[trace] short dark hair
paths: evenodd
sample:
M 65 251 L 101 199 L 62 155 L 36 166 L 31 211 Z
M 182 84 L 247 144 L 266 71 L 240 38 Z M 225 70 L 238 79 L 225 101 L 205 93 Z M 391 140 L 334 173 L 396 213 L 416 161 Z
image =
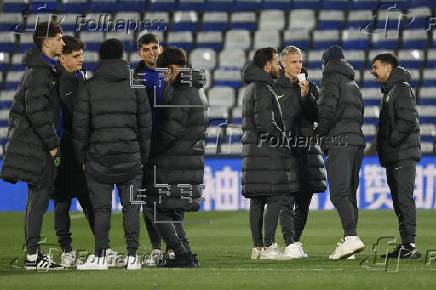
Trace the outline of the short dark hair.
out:
M 278 54 L 278 50 L 275 48 L 270 47 L 266 48 L 263 48 L 256 50 L 253 59 L 254 64 L 263 69 L 265 65 L 268 61 L 272 61 L 273 57 L 274 54 Z
M 187 59 L 185 51 L 181 48 L 173 47 L 168 47 L 163 50 L 163 51 L 158 57 L 157 62 L 157 66 L 160 67 L 169 67 L 170 65 L 174 65 L 185 66 L 187 63 Z
M 36 45 L 38 49 L 42 50 L 42 44 L 44 39 L 51 37 L 55 37 L 58 33 L 62 33 L 62 29 L 58 22 L 54 21 L 48 21 L 50 22 L 45 22 L 39 23 L 33 33 L 33 41 L 35 45 Z
M 381 53 L 383 54 L 379 54 L 374 58 L 372 63 L 373 63 L 377 60 L 378 60 L 384 63 L 391 64 L 393 68 L 396 68 L 399 64 L 399 62 L 398 57 L 391 53 Z
M 147 34 L 142 35 L 137 42 L 138 47 L 141 48 L 141 45 L 146 45 L 152 43 L 159 43 L 159 37 L 156 35 L 151 33 L 147 33 Z
M 86 48 L 86 46 L 84 42 L 80 40 L 73 36 L 69 35 L 64 35 L 62 38 L 65 44 L 62 51 L 62 54 L 70 54 L 74 51 L 75 51 Z
M 121 59 L 123 55 L 124 47 L 123 43 L 120 40 L 113 38 L 107 40 L 102 43 L 99 49 L 99 56 L 101 60 L 110 59 Z

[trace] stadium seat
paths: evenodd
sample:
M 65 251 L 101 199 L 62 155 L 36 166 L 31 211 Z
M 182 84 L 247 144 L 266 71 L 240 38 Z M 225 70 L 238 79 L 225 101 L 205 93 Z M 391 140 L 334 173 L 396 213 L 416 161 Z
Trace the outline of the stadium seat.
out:
M 241 71 L 237 69 L 238 70 L 228 69 L 223 69 L 219 68 L 214 71 L 214 86 L 222 87 L 223 86 L 227 87 L 231 87 L 235 89 L 239 88 L 241 85 Z
M 375 78 L 371 73 L 371 69 L 369 68 L 363 70 L 363 83 L 362 87 L 365 88 L 380 88 L 380 84 L 376 83 Z
M 428 123 L 429 124 L 435 124 L 436 122 L 436 106 L 430 105 L 417 105 L 416 107 L 418 112 L 419 118 L 420 123 L 424 124 Z
M 355 70 L 360 70 L 363 66 L 365 62 L 365 51 L 361 50 L 344 50 L 345 59 L 352 65 Z
M 398 55 L 400 60 L 400 64 L 406 68 L 409 69 L 414 69 L 418 68 L 418 69 L 422 67 L 424 63 L 425 54 L 424 50 L 420 50 L 416 49 L 411 50 L 400 49 Z
M 379 110 L 379 106 L 365 106 L 364 111 L 364 123 L 367 124 L 378 124 Z
M 421 141 L 430 142 L 434 142 L 436 139 L 436 129 L 434 124 L 420 124 L 420 129 Z
M 12 32 L 0 32 L 0 51 L 5 52 L 10 52 L 14 50 L 15 48 L 15 34 Z
M 219 57 L 219 67 L 223 67 L 232 68 L 242 69 L 243 67 L 246 63 L 246 58 L 244 50 L 240 49 L 225 49 L 220 52 Z
M 86 0 L 63 0 L 62 11 L 62 12 L 67 14 L 74 13 L 82 13 L 85 11 L 89 10 L 89 4 L 91 3 Z
M 292 0 L 264 0 L 262 8 L 265 9 L 271 9 L 290 10 L 292 7 Z
M 276 30 L 268 31 L 263 31 L 259 30 L 255 32 L 254 43 L 254 49 L 257 49 L 267 47 L 272 47 L 276 48 L 281 47 L 280 34 L 280 32 Z
M 322 1 L 318 0 L 294 0 L 294 8 L 297 9 L 311 9 L 315 10 L 320 8 L 321 6 Z
M 371 10 L 351 10 L 353 11 L 349 11 L 347 19 L 347 28 L 359 31 L 367 25 L 370 24 L 373 20 L 373 15 Z
M 340 44 L 340 40 L 339 31 L 337 30 L 327 30 L 319 31 L 315 30 L 317 31 L 313 31 L 313 49 L 326 49 L 333 45 L 338 45 Z
M 149 0 L 149 10 L 154 11 L 172 11 L 176 9 L 176 0 Z
M 177 31 L 173 32 L 169 32 L 167 38 L 167 45 L 170 46 L 175 46 L 183 49 L 187 52 L 188 52 L 192 49 L 193 45 L 193 39 L 192 32 L 190 31 Z
M 133 11 L 131 12 L 140 11 L 144 11 L 146 8 L 147 2 L 142 0 L 119 0 L 119 5 L 121 5 L 120 10 L 123 11 Z
M 284 31 L 283 36 L 283 47 L 290 46 L 288 45 L 293 45 L 303 50 L 305 50 L 309 47 L 311 39 L 310 36 L 310 32 L 309 30 L 299 29 L 296 29 L 292 30 L 288 30 Z
M 373 10 L 376 9 L 380 2 L 379 0 L 352 0 L 351 2 L 351 6 L 352 10 L 359 9 L 369 9 Z
M 79 38 L 84 42 L 86 43 L 86 50 L 89 51 L 98 51 L 101 44 L 105 39 L 104 33 L 102 32 L 91 32 L 83 31 L 85 32 L 80 32 Z
M 357 30 L 343 30 L 342 33 L 342 40 L 343 42 L 342 47 L 345 49 L 362 49 L 364 50 L 369 48 L 369 34 L 363 33 L 361 31 Z
M 177 11 L 174 13 L 173 20 L 172 31 L 196 31 L 199 23 L 199 20 L 197 12 L 193 11 Z
M 364 137 L 371 136 L 375 136 L 376 134 L 377 128 L 376 130 L 376 125 L 372 124 L 363 124 L 362 128 L 363 134 L 366 136 Z
M 308 52 L 307 63 L 302 65 L 306 66 L 305 67 L 311 69 L 309 70 L 321 69 L 322 61 L 322 56 L 324 52 L 324 50 L 311 50 Z
M 231 87 L 213 87 L 208 90 L 208 97 L 209 105 L 214 107 L 216 106 L 229 108 L 235 105 L 235 92 L 233 88 Z
M 221 50 L 221 49 L 223 45 L 223 40 L 222 33 L 218 31 L 208 31 L 204 32 L 198 32 L 197 36 L 197 40 L 196 47 L 199 48 L 211 48 L 217 51 Z
M 83 67 L 88 71 L 93 71 L 97 68 L 99 60 L 99 56 L 98 52 L 86 51 L 85 51 L 83 55 Z
M 385 35 L 385 31 L 377 31 L 377 33 L 372 34 L 372 48 L 375 49 L 395 49 L 398 47 L 399 41 L 398 32 L 395 30 L 388 30 Z
M 199 11 L 200 10 L 204 10 L 205 6 L 205 0 L 179 0 L 178 3 L 177 9 L 180 10 L 187 10 L 187 11 L 191 10 L 195 10 Z
M 234 3 L 232 9 L 234 11 L 255 11 L 262 8 L 262 0 L 234 0 Z
M 402 47 L 405 48 L 414 48 L 421 49 L 425 47 L 427 47 L 428 39 L 428 34 L 426 30 L 422 29 L 423 30 L 417 29 L 407 29 L 403 31 L 403 42 Z
M 315 28 L 316 23 L 316 19 L 315 14 L 313 10 L 301 9 L 303 10 L 292 10 L 289 15 L 290 19 L 289 23 L 288 30 L 292 29 L 300 29 L 311 30 Z
M 9 53 L 4 52 L 0 52 L 0 71 L 6 71 L 8 69 L 10 60 L 10 56 Z M 2 81 L 2 78 L 0 78 L 0 81 Z M 1 88 L 1 84 L 0 86 Z
M 192 50 L 190 57 L 190 62 L 193 68 L 202 68 L 210 70 L 210 69 L 214 69 L 216 65 L 216 57 L 215 50 L 208 48 L 197 48 Z
M 285 16 L 283 11 L 279 10 L 266 10 L 260 12 L 260 17 L 259 26 L 258 30 L 283 30 L 285 26 Z
M 19 47 L 18 51 L 19 53 L 23 53 L 30 48 L 36 47 L 35 46 L 33 42 L 33 37 L 31 32 L 25 32 L 27 33 L 20 34 L 19 37 Z
M 19 83 L 21 80 L 24 73 L 24 71 L 9 71 L 6 76 L 6 84 L 4 88 L 4 89 L 8 90 L 9 89 L 14 89 L 18 88 Z
M 436 87 L 436 69 L 433 68 L 423 69 L 423 80 L 422 85 L 426 87 Z
M 58 16 L 59 21 L 61 21 L 60 25 L 61 25 L 64 32 L 64 34 L 73 34 L 74 32 L 82 30 L 82 31 L 86 30 L 86 25 L 87 19 L 83 16 L 81 14 L 65 13 Z
M 205 0 L 205 11 L 231 11 L 233 7 L 233 0 Z
M 411 0 L 408 2 L 408 6 L 411 8 L 422 7 L 430 7 L 434 6 L 435 2 L 434 0 Z
M 11 64 L 11 68 L 9 68 L 13 71 L 23 71 L 27 68 L 22 64 L 23 54 L 14 54 L 12 57 Z
M 224 47 L 226 48 L 239 49 L 249 49 L 251 46 L 251 41 L 250 32 L 246 30 L 228 30 L 226 34 Z
M 205 31 L 222 31 L 227 29 L 228 15 L 226 12 L 205 12 L 203 15 L 202 30 Z
M 158 31 L 163 31 L 169 28 L 170 20 L 168 12 L 162 11 L 158 12 L 146 12 L 144 16 L 144 20 L 147 20 L 153 22 L 153 20 L 157 20 L 160 21 L 156 24 L 151 24 L 153 25 L 146 30 L 154 31 L 152 32 Z M 166 27 L 161 27 L 164 26 Z
M 105 40 L 106 39 L 114 38 L 123 42 L 125 52 L 126 51 L 131 51 L 132 49 L 135 50 L 137 46 L 133 43 L 133 34 L 132 32 L 128 33 L 121 31 L 108 31 L 110 32 L 106 32 Z
M 254 30 L 256 29 L 257 21 L 256 16 L 254 12 L 235 12 L 231 14 L 230 27 L 232 29 L 237 30 L 235 29 L 250 30 Z
M 238 105 L 238 106 L 233 108 L 232 111 L 232 123 L 235 124 L 242 124 L 242 105 Z
M 413 16 L 402 11 L 398 9 L 394 9 L 388 10 L 388 8 L 393 6 L 393 3 L 388 5 L 384 5 L 382 9 L 377 9 L 377 21 L 375 27 L 379 30 L 397 30 L 399 26 L 405 28 L 408 23 L 412 20 Z
M 419 7 L 410 9 L 408 12 L 409 13 L 415 17 L 411 23 L 410 21 L 405 24 L 407 24 L 406 29 L 412 29 L 425 30 L 427 29 L 427 25 L 428 17 L 432 17 L 432 12 L 428 5 L 427 7 Z M 415 1 L 411 1 L 409 2 L 413 2 Z
M 23 18 L 21 14 L 19 13 L 2 13 L 0 19 L 0 31 L 3 31 L 8 32 L 12 30 L 16 31 L 22 28 L 22 25 L 18 25 L 23 23 Z
M 14 95 L 15 97 L 16 90 L 3 90 L 0 95 L 0 100 L 4 102 L 12 102 L 14 99 Z M 1 76 L 0 78 L 1 80 Z
M 381 104 L 381 102 L 383 95 L 381 92 L 380 88 L 367 88 L 363 87 L 365 88 L 361 88 L 362 97 L 364 105 L 365 106 L 376 106 Z
M 218 126 L 218 125 L 227 123 L 229 114 L 228 113 L 228 109 L 225 107 L 223 107 L 209 106 L 208 111 L 208 126 Z
M 28 6 L 27 1 L 19 0 L 4 0 L 3 3 L 3 12 L 12 13 L 20 13 L 26 10 L 27 6 Z
M 92 12 L 96 13 L 103 12 L 112 13 L 117 11 L 119 7 L 118 4 L 117 0 L 94 0 L 89 2 L 89 10 Z
M 345 19 L 344 12 L 339 10 L 338 11 L 326 10 L 322 10 L 319 12 L 318 21 L 318 30 L 335 30 L 342 29 L 344 25 L 345 21 Z
M 423 105 L 436 105 L 436 93 L 435 95 L 436 90 L 436 86 L 434 87 L 421 87 L 419 91 L 419 93 L 418 104 Z
M 428 68 L 432 67 L 436 67 L 436 49 L 428 49 L 427 52 L 427 62 L 426 67 Z
M 321 69 L 310 69 L 308 73 L 308 79 L 313 82 L 319 87 L 320 85 L 320 80 L 322 79 L 323 75 L 323 73 Z

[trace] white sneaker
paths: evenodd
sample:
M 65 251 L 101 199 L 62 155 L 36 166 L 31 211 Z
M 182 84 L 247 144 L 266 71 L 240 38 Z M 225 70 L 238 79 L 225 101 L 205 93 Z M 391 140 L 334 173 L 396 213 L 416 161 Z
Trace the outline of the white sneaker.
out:
M 97 257 L 93 254 L 91 254 L 87 259 L 85 263 L 77 266 L 77 270 L 108 270 L 108 265 L 107 260 L 105 256 L 101 257 Z
M 356 259 L 354 254 L 350 256 L 346 259 L 349 260 L 355 260 Z
M 299 247 L 300 255 L 302 258 L 307 258 L 308 256 L 304 251 L 302 245 L 302 243 L 300 242 L 295 242 L 298 246 Z
M 299 246 L 295 241 L 294 243 L 292 243 L 285 248 L 285 250 L 284 254 L 289 257 L 289 258 L 294 259 L 302 258 L 301 252 Z
M 144 260 L 142 264 L 143 265 L 147 267 L 152 267 L 157 266 L 157 264 L 162 258 L 163 254 L 162 250 L 158 249 L 153 249 L 151 254 L 149 258 Z
M 76 251 L 72 251 L 68 253 L 63 252 L 61 255 L 61 263 L 60 263 L 63 267 L 68 268 L 77 267 L 75 266 L 83 264 L 83 262 L 77 259 L 77 255 Z
M 260 259 L 261 254 L 261 250 L 258 250 L 255 246 L 252 250 L 251 257 L 252 260 Z
M 121 267 L 125 265 L 125 259 L 115 251 L 110 248 L 106 250 L 105 254 L 108 267 Z
M 290 257 L 286 256 L 282 250 L 278 247 L 277 243 L 275 243 L 269 247 L 267 247 L 263 248 L 261 252 L 260 259 L 280 260 L 287 260 L 291 259 Z
M 343 238 L 339 244 L 338 242 L 338 245 L 335 250 L 329 257 L 329 259 L 333 260 L 344 259 L 356 253 L 363 251 L 364 247 L 363 243 L 358 236 L 346 236 L 344 240 Z
M 127 259 L 127 270 L 137 270 L 141 269 L 141 265 L 140 260 L 138 255 L 134 256 L 128 256 Z

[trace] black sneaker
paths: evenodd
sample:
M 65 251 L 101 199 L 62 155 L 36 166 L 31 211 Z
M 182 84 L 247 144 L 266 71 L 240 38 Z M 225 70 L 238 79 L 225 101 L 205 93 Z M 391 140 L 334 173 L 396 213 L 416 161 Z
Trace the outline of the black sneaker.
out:
M 169 259 L 168 257 L 164 257 L 163 259 L 158 262 L 157 266 L 160 267 L 197 267 L 200 265 L 195 263 L 194 262 L 193 258 L 191 253 L 187 253 L 180 255 L 176 255 L 175 259 Z
M 196 264 L 196 267 L 200 267 L 200 265 L 198 259 L 198 255 L 196 254 L 192 254 L 192 259 L 194 264 Z
M 46 254 L 42 252 L 38 252 L 36 261 L 29 261 L 26 257 L 26 260 L 24 264 L 24 268 L 27 270 L 60 270 L 64 269 L 64 267 L 58 264 L 54 263 L 52 259 Z
M 386 258 L 393 259 L 417 259 L 421 257 L 421 253 L 418 252 L 416 248 L 409 244 L 404 244 L 402 245 L 398 245 L 392 252 L 387 254 L 381 255 L 381 258 L 386 259 Z

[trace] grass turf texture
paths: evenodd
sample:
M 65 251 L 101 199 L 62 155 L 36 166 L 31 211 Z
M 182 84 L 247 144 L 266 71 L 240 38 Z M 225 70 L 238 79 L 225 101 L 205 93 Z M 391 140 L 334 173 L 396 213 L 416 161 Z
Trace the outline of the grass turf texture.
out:
M 366 247 L 364 252 L 358 255 L 356 260 L 329 261 L 328 256 L 334 249 L 341 235 L 339 220 L 336 211 L 311 211 L 302 241 L 310 258 L 286 261 L 250 260 L 252 246 L 248 220 L 248 212 L 211 212 L 187 213 L 186 220 L 192 221 L 203 221 L 212 220 L 212 224 L 184 224 L 194 252 L 198 253 L 202 267 L 198 269 L 143 269 L 139 271 L 127 271 L 123 269 L 111 269 L 107 271 L 83 271 L 69 270 L 46 272 L 25 271 L 16 267 L 22 265 L 24 255 L 22 250 L 24 213 L 19 212 L 7 213 L 0 213 L 0 225 L 2 232 L 0 239 L 0 289 L 128 289 L 277 289 L 359 289 L 435 289 L 436 275 L 436 260 L 429 265 L 425 264 L 426 251 L 433 249 L 436 257 L 436 211 L 418 211 L 417 246 L 423 255 L 422 259 L 410 261 L 401 260 L 397 268 L 396 261 L 389 260 L 387 273 L 385 265 L 375 265 L 372 245 L 382 236 L 398 236 L 396 218 L 392 210 L 384 211 L 361 211 L 358 232 Z M 93 249 L 93 239 L 82 213 L 72 213 L 73 249 Z M 111 242 L 112 248 L 120 252 L 125 252 L 121 213 L 113 213 L 112 218 Z M 46 213 L 42 232 L 47 238 L 47 243 L 56 244 L 56 239 L 53 227 L 53 213 Z M 151 251 L 145 227 L 141 219 L 141 240 L 139 254 Z M 382 246 L 377 247 L 378 251 L 394 248 L 384 242 Z M 279 244 L 284 245 L 279 228 L 276 237 Z M 19 258 L 14 266 L 10 261 Z M 383 264 L 383 259 L 375 261 Z M 42 246 L 47 252 L 48 246 Z M 362 262 L 365 258 L 369 258 L 367 262 Z

